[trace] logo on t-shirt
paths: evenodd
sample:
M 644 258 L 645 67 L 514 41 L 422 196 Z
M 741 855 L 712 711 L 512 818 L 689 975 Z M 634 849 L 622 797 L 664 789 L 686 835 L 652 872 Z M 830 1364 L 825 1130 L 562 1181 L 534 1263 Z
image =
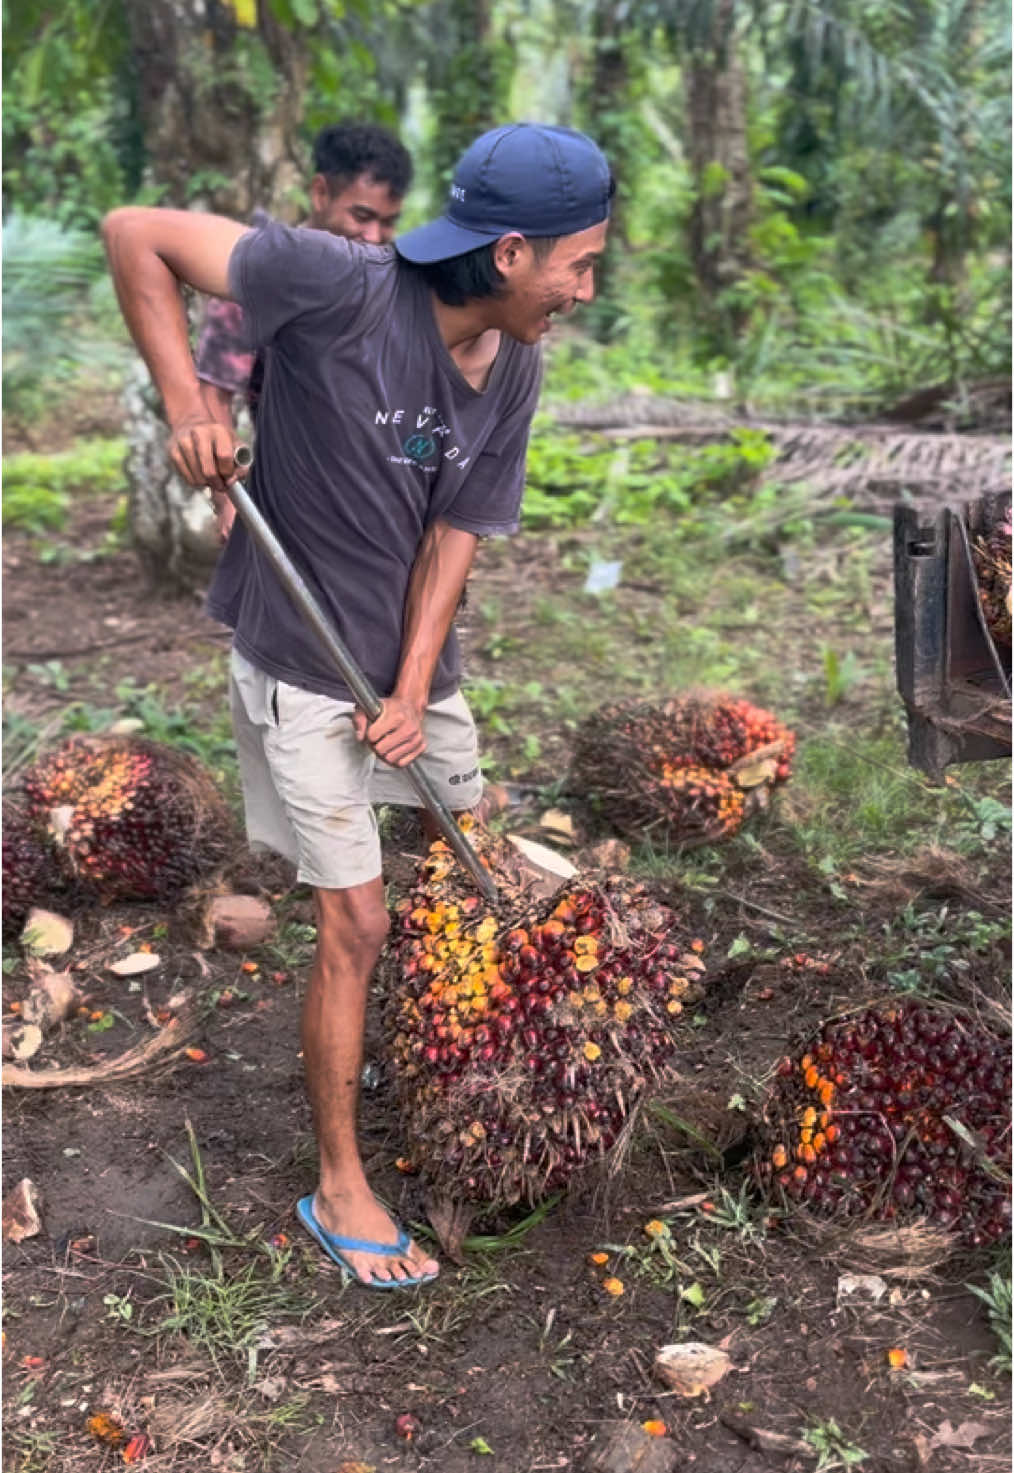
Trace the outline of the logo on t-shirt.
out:
M 415 433 L 404 442 L 403 447 L 404 453 L 414 461 L 420 463 L 430 459 L 436 452 L 437 447 L 434 438 L 424 433 Z
M 435 407 L 428 405 L 417 411 L 408 411 L 404 408 L 375 410 L 375 426 L 382 427 L 389 425 L 407 428 L 414 416 L 415 424 L 413 432 L 400 444 L 401 456 L 387 456 L 390 464 L 413 465 L 430 475 L 438 471 L 443 462 L 454 463 L 458 470 L 464 470 L 471 460 L 471 456 L 463 453 L 463 447 L 454 442 L 454 433 Z

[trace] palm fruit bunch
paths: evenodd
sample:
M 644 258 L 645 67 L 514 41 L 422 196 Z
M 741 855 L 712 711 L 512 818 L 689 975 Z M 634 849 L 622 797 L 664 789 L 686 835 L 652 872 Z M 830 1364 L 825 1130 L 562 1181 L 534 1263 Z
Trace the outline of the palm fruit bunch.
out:
M 972 541 L 972 556 L 978 583 L 978 595 L 987 627 L 996 644 L 1010 647 L 1012 638 L 1012 534 L 1011 509 L 1008 503 L 1005 516 L 991 529 Z
M 672 911 L 656 903 L 644 888 L 622 877 L 579 875 L 546 900 L 532 900 L 511 846 L 471 828 L 482 862 L 496 872 L 501 900 L 495 912 L 480 898 L 442 840 L 433 845 L 418 872 L 414 890 L 396 906 L 392 981 L 387 1028 L 412 1162 L 438 1192 L 457 1200 L 502 1207 L 523 1200 L 530 1203 L 565 1183 L 582 1164 L 602 1156 L 618 1141 L 648 1085 L 664 1076 L 673 1056 L 683 1007 L 699 991 L 703 949 Z
M 578 729 L 572 766 L 572 780 L 597 800 L 606 819 L 631 838 L 662 833 L 671 841 L 684 844 L 713 841 L 735 833 L 749 813 L 765 805 L 770 788 L 789 779 L 796 736 L 768 711 L 744 699 L 718 693 L 688 692 L 658 704 L 626 702 L 604 708 L 586 719 Z
M 22 807 L 4 798 L 2 814 L 2 925 L 4 934 L 19 930 L 31 907 L 43 904 L 63 887 L 63 879 L 51 846 L 39 834 Z
M 204 872 L 225 858 L 233 843 L 233 824 L 211 777 L 193 757 L 174 748 L 132 736 L 114 737 L 75 737 L 42 758 L 25 774 L 22 787 L 25 828 L 67 880 L 105 901 L 125 899 L 173 901 Z M 4 892 L 13 879 L 19 895 L 31 888 L 14 872 L 24 865 L 25 839 L 9 860 L 5 843 L 3 865 Z
M 908 1000 L 876 1006 L 826 1024 L 800 1056 L 782 1060 L 765 1113 L 755 1165 L 761 1185 L 821 1214 L 889 1221 L 926 1220 L 955 1233 L 969 1247 L 991 1242 L 1009 1231 L 1011 1146 L 1010 1119 L 1011 1066 L 1009 1048 L 973 1020 Z

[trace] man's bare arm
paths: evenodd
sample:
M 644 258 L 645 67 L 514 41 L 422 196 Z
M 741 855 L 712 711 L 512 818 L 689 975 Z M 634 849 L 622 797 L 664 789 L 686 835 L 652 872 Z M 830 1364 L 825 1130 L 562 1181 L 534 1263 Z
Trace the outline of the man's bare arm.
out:
M 382 715 L 367 730 L 364 716 L 357 714 L 357 731 L 361 738 L 365 736 L 384 760 L 399 767 L 419 756 L 425 748 L 421 725 L 438 659 L 450 629 L 476 551 L 477 537 L 438 520 L 424 534 L 413 566 L 406 601 L 401 656 L 395 687 L 390 697 L 384 700 Z
M 233 403 L 235 396 L 232 391 L 201 380 L 203 397 L 210 413 L 218 420 L 224 424 L 233 424 Z
M 185 310 L 179 288 L 181 281 L 211 295 L 229 298 L 228 265 L 233 247 L 248 228 L 222 217 L 179 211 L 128 207 L 111 212 L 103 222 L 103 236 L 121 311 L 163 400 L 172 433 L 169 456 L 191 485 L 223 491 L 234 473 L 233 437 L 226 427 L 209 415 L 191 355 Z

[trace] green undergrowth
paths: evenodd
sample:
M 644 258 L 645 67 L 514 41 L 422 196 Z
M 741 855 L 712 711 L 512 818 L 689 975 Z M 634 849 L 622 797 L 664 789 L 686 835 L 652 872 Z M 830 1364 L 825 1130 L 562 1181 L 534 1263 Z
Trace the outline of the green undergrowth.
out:
M 502 770 L 511 777 L 538 766 L 523 749 L 533 734 L 554 723 L 565 734 L 593 708 L 619 699 L 648 698 L 693 686 L 728 687 L 774 707 L 784 719 L 856 712 L 865 731 L 877 734 L 886 719 L 900 731 L 889 626 L 871 631 L 871 606 L 883 598 L 883 545 L 878 533 L 856 527 L 818 540 L 810 526 L 769 546 L 727 543 L 721 526 L 731 509 L 711 503 L 695 530 L 680 519 L 660 516 L 650 528 L 596 529 L 531 541 L 531 555 L 546 560 L 546 571 L 528 602 L 491 592 L 480 599 L 473 639 L 484 665 L 470 673 L 465 689 Z M 589 572 L 601 563 L 620 564 L 618 586 L 598 595 L 583 591 Z
M 906 854 L 928 845 L 970 855 L 988 852 L 991 846 L 1009 847 L 1011 828 L 1010 809 L 1003 796 L 1009 789 L 1009 773 L 1001 763 L 967 768 L 938 785 L 905 764 L 904 733 L 900 730 L 877 736 L 834 725 L 803 742 L 798 756 L 790 806 L 793 840 L 804 854 L 820 853 L 829 873 L 855 863 L 871 852 Z
M 217 1366 L 223 1361 L 239 1362 L 255 1373 L 257 1366 L 257 1346 L 267 1326 L 301 1320 L 314 1302 L 294 1284 L 295 1276 L 286 1274 L 292 1250 L 274 1256 L 274 1263 L 237 1256 L 236 1262 L 212 1267 L 205 1262 L 183 1261 L 170 1254 L 162 1254 L 158 1269 L 152 1274 L 154 1293 L 146 1301 L 137 1327 L 141 1333 L 166 1341 L 178 1337 Z
M 123 464 L 126 448 L 123 439 L 80 440 L 69 450 L 51 454 L 21 452 L 3 458 L 3 523 L 6 528 L 16 527 L 39 536 L 65 528 L 73 496 L 104 495 L 121 491 L 124 485 Z
M 1012 1282 L 1009 1249 L 1005 1256 L 1006 1260 L 999 1269 L 991 1270 L 984 1286 L 968 1285 L 969 1290 L 983 1303 L 996 1343 L 996 1353 L 989 1364 L 1010 1377 L 1012 1369 Z
M 600 435 L 561 433 L 547 416 L 540 416 L 535 423 L 528 453 L 523 518 L 525 527 L 534 530 L 581 525 L 591 520 L 608 520 L 620 525 L 645 525 L 660 513 L 687 513 L 700 495 L 730 493 L 753 480 L 772 460 L 774 451 L 765 432 L 747 428 L 733 431 L 728 440 L 696 447 L 674 446 L 649 438 L 617 444 Z
M 595 525 L 607 536 L 613 528 L 644 527 L 685 543 L 701 540 L 717 541 L 726 551 L 742 547 L 770 547 L 773 540 L 804 540 L 813 536 L 815 528 L 857 528 L 883 533 L 890 529 L 889 519 L 855 509 L 847 497 L 826 498 L 801 481 L 782 486 L 775 477 L 761 478 L 775 458 L 775 449 L 764 430 L 742 426 L 701 445 L 678 444 L 650 437 L 617 442 L 600 433 L 561 430 L 547 414 L 536 416 L 528 451 L 522 519 L 525 529 L 540 532 Z
M 1011 916 L 985 916 L 979 911 L 950 901 L 921 907 L 910 901 L 897 915 L 882 923 L 873 939 L 885 981 L 894 992 L 931 996 L 948 990 L 951 983 L 961 984 L 974 965 L 984 959 L 997 984 L 1004 977 L 1010 961 Z M 1009 1007 L 1009 985 L 1005 996 Z

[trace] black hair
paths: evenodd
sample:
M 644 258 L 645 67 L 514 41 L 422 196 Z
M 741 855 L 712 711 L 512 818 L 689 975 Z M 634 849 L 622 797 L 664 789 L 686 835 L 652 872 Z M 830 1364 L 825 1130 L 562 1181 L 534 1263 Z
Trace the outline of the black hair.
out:
M 313 172 L 325 175 L 332 195 L 339 192 L 360 176 L 365 174 L 388 186 L 393 195 L 403 197 L 407 192 L 413 178 L 413 163 L 409 153 L 393 133 L 378 124 L 339 124 L 328 125 L 318 133 L 313 146 Z
M 502 294 L 506 279 L 495 264 L 496 241 L 477 247 L 469 252 L 437 262 L 414 264 L 414 268 L 441 302 L 448 306 L 459 307 L 474 299 L 495 298 Z M 540 263 L 546 259 L 561 237 L 525 237 L 532 247 L 536 261 Z

